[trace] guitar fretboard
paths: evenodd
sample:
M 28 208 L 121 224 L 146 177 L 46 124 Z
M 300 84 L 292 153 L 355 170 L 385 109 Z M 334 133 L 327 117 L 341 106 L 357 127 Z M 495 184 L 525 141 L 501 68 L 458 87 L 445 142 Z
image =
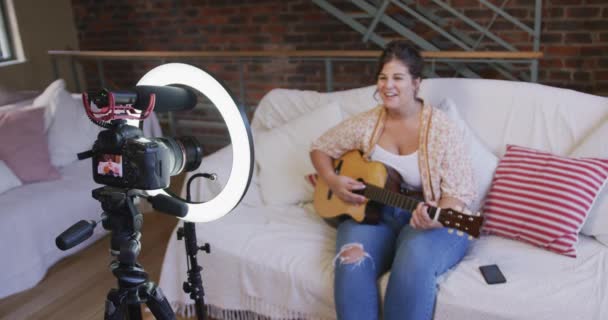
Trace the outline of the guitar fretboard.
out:
M 365 183 L 366 187 L 364 190 L 363 195 L 367 198 L 374 201 L 379 202 L 383 204 L 401 208 L 408 211 L 412 212 L 421 201 L 416 199 L 405 196 L 401 194 L 372 185 Z M 433 219 L 435 216 L 437 209 L 434 207 L 430 207 L 428 210 L 430 218 Z

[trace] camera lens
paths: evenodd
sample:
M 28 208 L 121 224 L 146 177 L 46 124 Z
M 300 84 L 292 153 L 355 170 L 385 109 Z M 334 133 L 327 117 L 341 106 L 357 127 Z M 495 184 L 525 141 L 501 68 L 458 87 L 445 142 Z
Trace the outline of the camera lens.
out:
M 192 171 L 198 168 L 202 161 L 202 148 L 196 139 L 191 136 L 183 136 L 185 137 L 172 138 L 170 137 L 156 138 L 158 142 L 162 142 L 169 150 L 169 160 L 171 164 L 169 167 L 171 176 L 177 175 L 183 171 Z
M 198 142 L 195 137 L 189 136 L 185 136 L 177 139 L 178 143 L 180 143 L 184 146 L 183 150 L 185 150 L 185 156 L 184 171 L 188 172 L 192 171 L 198 168 L 201 164 L 203 155 L 202 148 Z

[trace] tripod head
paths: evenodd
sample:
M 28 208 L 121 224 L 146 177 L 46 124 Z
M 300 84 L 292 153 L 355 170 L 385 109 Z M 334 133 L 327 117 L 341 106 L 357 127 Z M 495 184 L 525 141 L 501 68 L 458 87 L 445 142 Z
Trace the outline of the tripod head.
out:
M 118 256 L 118 261 L 123 264 L 128 265 L 135 265 L 137 257 L 140 251 L 140 244 L 139 240 L 141 236 L 140 232 L 143 225 L 143 216 L 139 211 L 135 205 L 135 198 L 141 194 L 140 190 L 108 187 L 101 187 L 92 191 L 93 198 L 100 201 L 104 213 L 102 215 L 102 225 L 104 229 L 111 231 L 111 240 L 110 253 L 114 256 Z
M 167 195 L 159 194 L 151 197 L 139 189 L 118 188 L 105 186 L 92 190 L 92 197 L 101 202 L 101 205 L 104 210 L 99 221 L 87 220 L 81 220 L 73 225 L 56 238 L 56 246 L 60 249 L 65 251 L 79 244 L 90 237 L 93 233 L 94 228 L 102 221 L 103 228 L 117 234 L 114 238 L 120 239 L 124 235 L 140 231 L 143 221 L 141 214 L 135 205 L 135 198 L 138 197 L 144 198 L 150 202 L 155 210 L 178 217 L 183 217 L 187 214 L 188 208 L 184 203 Z M 113 241 L 111 250 L 116 253 L 120 248 L 117 241 Z

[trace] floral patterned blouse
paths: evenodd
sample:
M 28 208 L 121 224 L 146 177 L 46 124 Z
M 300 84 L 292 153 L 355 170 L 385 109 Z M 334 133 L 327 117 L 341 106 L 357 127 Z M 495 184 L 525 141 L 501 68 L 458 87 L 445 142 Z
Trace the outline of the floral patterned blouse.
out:
M 419 149 L 419 165 L 424 197 L 426 202 L 438 202 L 441 197 L 449 196 L 461 201 L 468 206 L 475 197 L 475 188 L 470 155 L 464 145 L 460 131 L 445 113 L 424 103 L 421 118 Z M 366 159 L 370 160 L 370 154 L 380 137 L 386 120 L 386 109 L 382 105 L 356 115 L 344 121 L 326 132 L 312 143 L 311 150 L 319 150 L 336 159 L 351 150 L 357 149 L 363 152 Z

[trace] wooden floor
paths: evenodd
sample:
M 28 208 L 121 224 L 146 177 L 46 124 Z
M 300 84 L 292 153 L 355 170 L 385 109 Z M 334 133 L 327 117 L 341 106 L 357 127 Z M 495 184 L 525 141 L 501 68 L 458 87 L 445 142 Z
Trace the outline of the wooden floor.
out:
M 116 287 L 116 280 L 108 267 L 111 258 L 108 252 L 110 238 L 106 236 L 89 247 L 59 262 L 50 269 L 45 277 L 36 287 L 0 300 L 0 319 L 63 319 L 79 319 L 83 320 L 104 318 L 104 303 L 107 292 L 112 288 Z M 151 280 L 157 282 L 159 278 L 162 260 L 169 238 L 175 236 L 172 232 L 177 222 L 176 218 L 163 214 L 152 212 L 144 214 L 144 225 L 142 229 L 141 253 L 138 260 L 150 276 Z M 148 312 L 145 318 L 152 318 Z
M 82 251 L 60 261 L 49 269 L 45 277 L 36 287 L 0 300 L 0 319 L 19 320 L 23 319 L 68 320 L 98 320 L 104 318 L 104 304 L 107 293 L 112 288 L 117 287 L 116 279 L 108 268 L 111 258 L 109 251 L 109 234 Z M 177 218 L 168 215 L 155 212 L 144 213 L 144 224 L 142 229 L 141 252 L 138 260 L 149 275 L 151 280 L 158 283 L 162 261 L 167 244 L 170 237 L 175 237 L 173 230 L 177 223 Z M 144 319 L 153 319 L 150 313 L 144 312 Z

